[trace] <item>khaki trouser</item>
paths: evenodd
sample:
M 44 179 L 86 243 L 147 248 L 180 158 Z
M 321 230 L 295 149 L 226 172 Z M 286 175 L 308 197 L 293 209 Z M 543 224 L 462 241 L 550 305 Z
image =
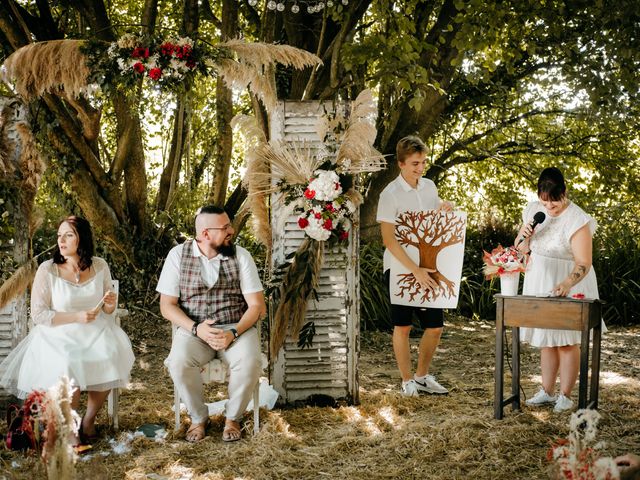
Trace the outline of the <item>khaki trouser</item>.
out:
M 211 348 L 208 344 L 181 328 L 177 328 L 173 338 L 171 350 L 165 362 L 175 386 L 191 417 L 192 423 L 204 423 L 208 417 L 208 409 L 204 401 L 201 368 L 217 356 L 229 367 L 229 380 L 228 391 L 229 399 L 226 405 L 225 415 L 227 419 L 237 421 L 241 419 L 252 396 L 253 390 L 259 379 L 261 368 L 261 356 L 259 340 L 256 328 L 251 328 L 245 332 L 225 350 L 217 351 Z M 224 325 L 219 328 L 229 329 L 236 325 Z

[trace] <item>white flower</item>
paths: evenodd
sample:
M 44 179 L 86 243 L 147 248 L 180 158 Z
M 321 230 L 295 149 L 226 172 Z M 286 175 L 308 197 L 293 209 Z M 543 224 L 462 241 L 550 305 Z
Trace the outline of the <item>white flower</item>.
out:
M 325 201 L 331 201 L 338 197 L 342 192 L 342 188 L 340 185 L 338 176 L 334 171 L 320 170 L 315 171 L 316 178 L 311 181 L 308 186 L 308 189 L 315 192 L 314 200 Z
M 620 478 L 620 473 L 618 468 L 614 460 L 610 457 L 603 457 L 598 459 L 594 462 L 592 471 L 594 478 L 598 480 L 603 479 L 608 479 L 612 480 Z
M 322 218 L 318 219 L 312 213 L 307 217 L 309 224 L 304 230 L 307 235 L 312 238 L 318 241 L 325 241 L 329 238 L 331 234 L 330 230 L 325 229 L 323 225 L 324 221 Z
M 146 63 L 147 69 L 152 69 L 157 67 L 158 65 L 159 56 L 156 52 L 155 54 L 149 57 L 148 58 Z
M 121 72 L 123 72 L 132 68 L 132 65 L 127 64 L 122 58 L 118 58 L 117 60 L 118 66 Z
M 107 53 L 110 58 L 114 58 L 117 57 L 118 51 L 118 47 L 117 43 L 111 43 L 107 51 Z
M 193 40 L 192 40 L 188 37 L 178 37 L 173 43 L 179 46 L 183 46 L 188 45 L 192 47 L 193 45 Z
M 595 440 L 598 422 L 601 416 L 596 410 L 588 409 L 581 409 L 571 415 L 570 426 L 571 431 L 584 438 L 585 442 L 591 442 Z

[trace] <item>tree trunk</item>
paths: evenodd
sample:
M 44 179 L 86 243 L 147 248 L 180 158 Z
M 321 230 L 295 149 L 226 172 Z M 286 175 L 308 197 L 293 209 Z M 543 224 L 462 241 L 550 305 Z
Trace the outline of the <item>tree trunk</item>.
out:
M 218 205 L 224 205 L 228 183 L 233 143 L 233 134 L 231 124 L 233 117 L 233 104 L 232 91 L 227 87 L 222 78 L 218 77 L 216 87 L 216 117 L 218 129 L 218 140 L 216 149 L 213 182 L 210 189 L 209 202 Z M 236 37 L 238 33 L 238 9 L 237 0 L 224 0 L 222 8 L 222 28 L 220 40 L 225 41 Z

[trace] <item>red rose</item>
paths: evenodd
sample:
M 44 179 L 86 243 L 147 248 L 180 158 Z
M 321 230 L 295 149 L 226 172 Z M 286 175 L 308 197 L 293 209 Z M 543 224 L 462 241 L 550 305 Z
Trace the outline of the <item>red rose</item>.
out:
M 320 219 L 321 218 L 321 214 L 319 213 L 315 213 L 314 216 L 316 219 Z
M 298 226 L 302 229 L 306 228 L 309 224 L 309 223 L 308 219 L 304 217 L 300 217 L 298 220 Z
M 131 57 L 136 58 L 148 58 L 150 54 L 149 49 L 150 48 L 136 47 L 132 52 Z
M 499 267 L 497 272 L 499 276 L 500 275 L 504 273 L 505 273 L 505 269 L 503 267 Z
M 327 230 L 332 230 L 332 220 L 330 219 L 326 219 L 323 224 L 323 228 Z
M 344 230 L 339 233 L 339 240 L 343 241 L 348 239 L 349 235 L 348 231 L 344 231 Z
M 324 208 L 326 211 L 333 212 L 335 211 L 335 208 L 334 208 L 332 203 L 327 203 Z
M 572 295 L 572 298 L 579 299 L 584 299 L 585 297 L 586 296 L 582 293 L 577 293 Z
M 174 45 L 170 44 L 172 43 L 166 42 L 168 43 L 165 43 L 160 46 L 161 54 L 167 56 L 171 56 L 175 49 Z
M 314 190 L 311 190 L 307 188 L 304 193 L 304 196 L 308 199 L 312 199 L 315 197 L 316 193 Z
M 190 60 L 186 62 L 186 66 L 191 69 L 195 68 L 196 64 L 196 62 L 192 60 Z
M 148 74 L 150 78 L 154 80 L 158 80 L 161 78 L 162 74 L 162 70 L 159 68 L 152 68 L 154 69 L 150 69 Z
M 137 72 L 140 73 L 144 73 L 145 69 L 144 65 L 140 62 L 138 62 L 133 65 L 133 69 Z

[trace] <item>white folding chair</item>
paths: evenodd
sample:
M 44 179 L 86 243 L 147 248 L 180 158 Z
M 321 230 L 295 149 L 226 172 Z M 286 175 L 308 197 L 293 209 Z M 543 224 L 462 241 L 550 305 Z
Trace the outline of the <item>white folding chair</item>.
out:
M 220 359 L 215 358 L 202 368 L 201 372 L 203 383 L 224 383 L 228 376 L 228 366 Z M 259 391 L 260 383 L 258 380 L 253 392 L 253 404 L 254 434 L 259 433 Z M 178 430 L 181 424 L 180 399 L 179 393 L 174 384 L 174 401 L 175 423 L 175 429 Z M 172 326 L 172 339 L 174 335 L 177 327 Z M 258 322 L 258 336 L 260 339 L 260 319 Z
M 119 429 L 119 419 L 118 415 L 119 403 L 119 388 L 112 388 L 108 396 L 107 403 L 108 403 L 107 408 L 110 423 L 115 430 Z M 117 325 L 120 326 L 121 322 L 121 318 L 128 316 L 128 310 L 124 309 L 120 309 L 117 307 L 119 298 L 119 280 L 112 280 L 112 286 L 113 290 L 116 294 L 116 308 L 114 317 Z

